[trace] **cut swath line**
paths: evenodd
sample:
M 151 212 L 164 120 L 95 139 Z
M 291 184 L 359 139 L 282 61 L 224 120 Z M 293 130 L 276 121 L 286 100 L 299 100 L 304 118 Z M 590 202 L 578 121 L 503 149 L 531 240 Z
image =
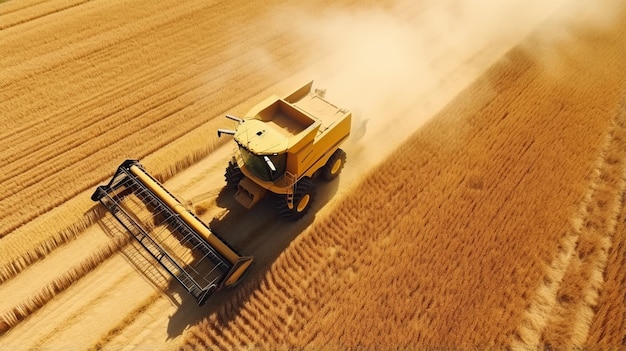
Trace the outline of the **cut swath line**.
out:
M 95 344 L 88 348 L 90 350 L 100 350 L 115 337 L 121 333 L 124 329 L 124 328 L 133 323 L 138 316 L 143 313 L 160 298 L 162 297 L 161 292 L 156 292 L 150 296 L 140 305 L 135 309 L 128 314 L 118 325 L 113 328 L 107 333 L 102 336 Z
M 0 22 L 0 30 L 2 30 L 44 17 L 62 12 L 63 11 L 76 7 L 88 2 L 88 0 L 80 0 L 76 1 L 69 1 L 67 4 L 51 2 L 51 7 L 41 6 L 33 7 L 25 9 L 26 15 L 20 16 L 9 16 L 9 20 L 7 20 Z M 19 15 L 23 14 L 15 11 Z M 29 10 L 34 9 L 34 12 Z
M 626 138 L 626 114 L 621 110 L 611 125 L 603 148 L 594 168 L 588 191 L 580 205 L 578 213 L 572 220 L 570 228 L 562 239 L 555 258 L 548 266 L 545 276 L 530 301 L 511 347 L 515 350 L 537 349 L 543 345 L 565 349 L 582 348 L 585 344 L 600 291 L 604 282 L 603 276 L 617 223 L 617 218 L 623 205 L 622 199 L 626 186 L 626 159 L 624 142 Z
M 88 258 L 59 276 L 42 288 L 39 291 L 0 316 L 0 335 L 5 333 L 42 307 L 55 296 L 64 291 L 74 283 L 90 272 L 103 262 L 109 258 L 121 248 L 129 243 L 131 239 L 127 236 L 121 236 L 111 241 L 107 245 L 96 251 Z

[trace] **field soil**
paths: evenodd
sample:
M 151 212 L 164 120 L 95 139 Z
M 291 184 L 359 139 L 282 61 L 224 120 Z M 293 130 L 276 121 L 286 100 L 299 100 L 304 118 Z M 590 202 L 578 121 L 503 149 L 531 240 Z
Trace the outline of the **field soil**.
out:
M 626 242 L 624 198 L 626 165 L 626 7 L 620 0 L 587 5 L 572 1 L 527 1 L 495 6 L 486 1 L 312 1 L 304 5 L 297 1 L 79 1 L 9 0 L 0 4 L 0 124 L 0 349 L 22 350 L 123 349 L 211 349 L 270 348 L 351 349 L 406 348 L 617 349 L 626 347 L 626 280 Z M 268 198 L 249 211 L 235 202 L 234 191 L 224 188 L 224 170 L 235 147 L 229 137 L 217 138 L 216 129 L 235 127 L 223 114 L 241 115 L 271 93 L 282 97 L 312 79 L 334 105 L 353 109 L 355 132 L 367 120 L 366 134 L 355 133 L 343 147 L 349 158 L 338 180 L 318 183 L 312 211 L 296 223 L 281 219 Z M 219 291 L 202 307 L 150 257 L 100 205 L 89 200 L 96 186 L 107 181 L 123 159 L 137 159 L 240 253 L 256 257 L 247 278 L 235 288 Z

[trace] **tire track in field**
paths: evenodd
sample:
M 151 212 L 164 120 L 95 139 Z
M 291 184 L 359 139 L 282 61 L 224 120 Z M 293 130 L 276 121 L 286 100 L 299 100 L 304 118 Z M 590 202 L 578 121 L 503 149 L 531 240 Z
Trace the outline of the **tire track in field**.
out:
M 138 305 L 135 309 L 131 311 L 116 325 L 107 332 L 103 334 L 100 338 L 86 349 L 93 350 L 103 350 L 107 344 L 122 332 L 127 326 L 132 324 L 136 319 L 149 310 L 149 308 L 159 301 L 162 297 L 160 292 L 156 292 L 147 298 L 143 304 Z M 112 350 L 117 350 L 120 348 L 117 347 Z
M 67 0 L 63 1 L 47 1 L 48 6 L 37 4 L 11 12 L 5 13 L 0 16 L 0 30 L 2 30 L 25 23 L 30 21 L 34 21 L 52 14 L 55 14 L 82 5 L 91 0 Z
M 596 349 L 611 350 L 626 346 L 626 298 L 623 296 L 626 291 L 626 276 L 624 273 L 624 267 L 626 267 L 626 207 L 623 202 L 616 230 L 615 235 L 612 239 L 612 244 L 611 248 L 608 252 L 608 262 L 603 276 L 604 280 L 598 303 L 594 309 L 595 312 L 587 340 L 585 348 L 591 350 Z M 626 106 L 622 106 L 622 113 L 626 114 Z
M 0 8 L 0 16 L 3 16 L 9 14 L 35 6 L 49 0 L 25 0 L 21 1 L 5 1 Z
M 562 239 L 554 260 L 549 263 L 547 272 L 526 309 L 524 319 L 517 329 L 517 334 L 511 346 L 516 350 L 538 349 L 542 347 L 561 349 L 578 349 L 584 347 L 604 281 L 604 273 L 617 224 L 617 218 L 623 206 L 623 199 L 626 183 L 626 114 L 619 112 L 607 132 L 605 145 L 597 160 L 592 179 L 584 199 L 572 221 L 570 228 Z

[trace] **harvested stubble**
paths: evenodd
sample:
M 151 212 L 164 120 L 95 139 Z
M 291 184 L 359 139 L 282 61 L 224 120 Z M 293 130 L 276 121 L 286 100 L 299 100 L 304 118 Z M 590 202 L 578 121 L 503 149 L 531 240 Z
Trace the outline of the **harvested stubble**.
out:
M 525 50 L 541 49 L 540 30 L 502 60 L 419 131 L 338 205 L 338 212 L 316 220 L 315 226 L 300 235 L 274 263 L 260 283 L 250 282 L 232 303 L 190 330 L 184 348 L 238 349 L 243 344 L 319 349 L 371 349 L 388 345 L 394 348 L 482 348 L 516 346 L 562 345 L 551 330 L 589 328 L 590 319 L 564 304 L 542 288 L 548 281 L 554 291 L 565 292 L 572 283 L 587 285 L 573 297 L 579 302 L 606 288 L 609 295 L 583 307 L 592 312 L 591 337 L 569 339 L 570 346 L 592 345 L 596 340 L 616 349 L 622 344 L 623 321 L 609 322 L 610 307 L 617 305 L 618 314 L 624 311 L 618 291 L 623 290 L 623 239 L 619 233 L 612 247 L 605 239 L 588 238 L 593 248 L 592 263 L 582 259 L 587 250 L 583 246 L 572 252 L 585 262 L 582 267 L 555 264 L 578 222 L 586 202 L 612 209 L 604 213 L 587 207 L 588 221 L 607 225 L 602 235 L 617 233 L 624 223 L 615 228 L 615 216 L 620 208 L 623 185 L 621 162 L 605 162 L 624 152 L 611 143 L 621 139 L 623 125 L 615 115 L 621 94 L 626 86 L 626 63 L 621 56 L 625 50 L 626 21 L 616 21 L 616 27 L 600 30 L 571 46 L 559 46 L 560 54 L 568 56 L 556 77 Z M 596 272 L 608 264 L 604 285 L 599 282 Z M 537 310 L 526 308 L 535 301 L 546 303 Z M 616 334 L 601 335 L 604 325 Z M 554 318 L 545 319 L 545 308 Z
M 19 323 L 25 318 L 43 306 L 58 294 L 62 292 L 76 281 L 91 271 L 131 241 L 130 237 L 126 236 L 119 236 L 102 247 L 95 249 L 91 255 L 77 266 L 73 267 L 64 273 L 57 276 L 51 281 L 44 286 L 34 295 L 25 297 L 24 301 L 15 306 L 10 311 L 3 311 L 0 315 L 0 336 Z

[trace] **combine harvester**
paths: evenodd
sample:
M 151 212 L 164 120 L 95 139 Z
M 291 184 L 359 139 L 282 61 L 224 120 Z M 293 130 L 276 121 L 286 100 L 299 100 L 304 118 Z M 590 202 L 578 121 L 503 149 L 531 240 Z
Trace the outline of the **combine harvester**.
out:
M 343 166 L 347 155 L 338 147 L 350 135 L 351 113 L 335 106 L 323 99 L 323 92 L 311 93 L 311 82 L 283 99 L 273 96 L 252 109 L 245 120 L 226 116 L 239 122 L 237 131 L 218 129 L 218 135 L 225 133 L 234 135 L 239 146 L 226 171 L 227 184 L 238 189 L 235 198 L 247 208 L 253 207 L 267 191 L 275 194 L 283 215 L 293 219 L 299 218 L 309 209 L 315 190 L 312 179 L 321 174 L 327 181 L 336 178 Z M 97 188 L 90 199 L 103 204 L 122 226 L 202 305 L 213 292 L 235 285 L 244 277 L 253 260 L 252 256 L 241 256 L 218 236 L 147 172 L 137 160 L 126 160 L 119 167 L 109 183 Z
M 237 146 L 225 172 L 227 186 L 236 190 L 235 199 L 248 210 L 261 200 L 268 192 L 272 194 L 281 215 L 293 220 L 299 219 L 309 210 L 315 194 L 314 178 L 320 176 L 327 182 L 337 177 L 341 171 L 346 160 L 346 153 L 338 147 L 350 137 L 352 115 L 350 111 L 337 107 L 324 99 L 325 91 L 311 91 L 313 81 L 283 99 L 273 96 L 260 103 L 250 110 L 244 119 L 231 116 L 225 116 L 238 122 L 236 130 L 218 129 L 218 136 L 225 134 L 233 135 Z

